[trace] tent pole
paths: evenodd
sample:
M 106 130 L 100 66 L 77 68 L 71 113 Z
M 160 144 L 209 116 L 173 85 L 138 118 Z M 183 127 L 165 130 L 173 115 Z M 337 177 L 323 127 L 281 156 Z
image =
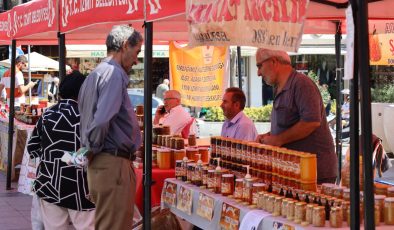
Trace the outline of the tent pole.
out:
M 58 39 L 59 47 L 58 45 L 59 51 L 59 77 L 60 81 L 62 81 L 66 75 L 66 57 L 65 40 L 65 34 L 63 33 L 58 32 Z
M 352 230 L 356 230 L 360 229 L 360 199 L 359 170 L 359 120 L 358 87 L 358 77 L 359 73 L 358 66 L 359 65 L 358 60 L 359 52 L 357 48 L 359 41 L 357 32 L 358 28 L 355 22 L 357 21 L 357 13 L 356 15 L 357 8 L 354 0 L 352 0 L 351 3 L 353 14 L 353 19 L 355 31 L 354 32 L 354 71 L 353 78 L 350 82 L 350 204 L 351 222 L 350 227 Z
M 241 47 L 239 46 L 237 46 L 237 65 L 238 69 L 237 67 L 238 73 L 238 84 L 240 89 L 242 90 L 242 82 L 241 67 Z
M 145 22 L 145 36 L 144 59 L 144 138 L 144 142 L 145 152 L 143 174 L 144 187 L 143 202 L 143 230 L 151 230 L 151 195 L 152 173 L 152 108 L 152 65 L 152 61 L 153 31 L 153 22 Z
M 30 47 L 31 48 L 29 44 L 28 46 L 28 59 L 29 63 L 28 68 L 28 81 L 31 82 L 31 60 L 30 55 L 31 51 Z M 32 91 L 30 87 L 29 90 L 29 105 L 31 105 L 32 99 L 31 91 Z M 42 83 L 43 85 L 43 82 Z
M 16 71 L 15 66 L 16 60 L 15 62 L 16 56 L 16 40 L 14 39 L 12 40 L 11 63 L 11 72 L 10 93 L 9 115 L 8 136 L 8 150 L 7 148 L 8 153 L 7 166 L 6 188 L 6 190 L 11 190 L 11 184 L 12 166 L 13 150 L 14 122 L 14 117 L 15 109 L 14 105 L 15 99 L 15 75 Z
M 362 139 L 364 180 L 364 205 L 365 229 L 375 229 L 374 216 L 374 183 L 373 178 L 372 151 L 372 136 L 371 113 L 370 76 L 369 53 L 368 44 L 369 44 L 368 31 L 368 4 L 366 0 L 357 0 L 357 5 L 358 9 L 357 14 L 357 26 L 358 28 L 357 33 L 359 41 L 355 48 L 360 51 L 358 56 L 359 62 L 359 68 L 361 104 L 361 121 Z
M 342 90 L 341 81 L 342 81 L 341 76 L 341 64 L 340 60 L 341 56 L 341 34 L 342 36 L 341 27 L 341 23 L 340 21 L 336 22 L 336 26 L 337 30 L 335 36 L 335 43 L 336 65 L 336 86 L 337 90 L 336 95 L 337 93 L 336 110 L 336 151 L 338 158 L 338 172 L 337 183 L 338 185 L 341 179 L 342 157 L 342 143 L 341 139 L 342 127 L 341 106 L 342 102 L 341 88 Z

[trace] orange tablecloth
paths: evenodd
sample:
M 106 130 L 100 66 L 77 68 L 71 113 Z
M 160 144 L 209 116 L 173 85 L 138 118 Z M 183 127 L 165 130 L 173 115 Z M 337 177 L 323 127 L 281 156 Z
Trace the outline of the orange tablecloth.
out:
M 154 182 L 151 188 L 151 206 L 158 206 L 160 205 L 161 197 L 161 192 L 163 187 L 164 181 L 167 178 L 174 178 L 175 176 L 175 170 L 173 169 L 163 169 L 155 168 L 153 169 L 152 170 L 152 181 L 155 181 Z M 143 208 L 143 172 L 142 168 L 137 168 L 139 169 L 135 169 L 136 179 L 136 190 L 135 203 L 139 209 L 142 214 Z

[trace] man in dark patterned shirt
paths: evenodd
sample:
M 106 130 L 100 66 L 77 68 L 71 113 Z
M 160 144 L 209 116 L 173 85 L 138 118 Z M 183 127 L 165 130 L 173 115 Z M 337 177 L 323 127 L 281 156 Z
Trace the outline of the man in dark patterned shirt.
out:
M 87 200 L 86 195 L 88 195 L 87 178 L 86 170 L 81 167 L 67 164 L 61 161 L 64 152 L 70 152 L 77 151 L 80 146 L 80 136 L 79 131 L 80 117 L 77 100 L 79 90 L 86 77 L 78 72 L 73 72 L 64 79 L 60 85 L 59 95 L 61 99 L 57 104 L 47 109 L 38 121 L 30 139 L 27 148 L 31 158 L 40 158 L 40 163 L 37 172 L 37 177 L 34 183 L 34 190 L 39 199 L 41 212 L 45 229 L 68 229 L 70 219 L 76 229 L 94 229 L 94 204 Z

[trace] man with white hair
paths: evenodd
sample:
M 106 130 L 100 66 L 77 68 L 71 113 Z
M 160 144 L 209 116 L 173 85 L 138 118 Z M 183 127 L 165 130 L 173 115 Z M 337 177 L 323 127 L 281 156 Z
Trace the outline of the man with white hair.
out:
M 169 90 L 169 81 L 168 79 L 164 79 L 162 84 L 158 85 L 157 89 L 156 90 L 156 97 L 163 99 L 164 99 L 164 93 Z
M 52 102 L 56 102 L 58 99 L 58 88 L 60 80 L 58 77 L 53 77 L 51 84 L 48 85 L 48 101 Z
M 171 135 L 182 135 L 185 139 L 189 133 L 195 133 L 194 123 L 194 119 L 190 115 L 181 105 L 181 97 L 180 93 L 176 90 L 169 90 L 164 93 L 164 105 L 157 108 L 153 123 L 155 125 L 166 125 L 170 126 L 170 131 Z M 190 128 L 183 133 L 182 132 L 185 128 Z
M 315 83 L 308 77 L 303 74 L 297 72 L 292 68 L 290 58 L 286 52 L 259 48 L 256 54 L 256 60 L 258 71 L 258 75 L 261 76 L 266 83 L 274 87 L 274 99 L 271 117 L 271 131 L 267 133 L 259 135 L 257 139 L 259 142 L 270 145 L 279 146 L 294 150 L 312 153 L 317 155 L 317 183 L 334 183 L 337 175 L 337 157 L 335 153 L 334 145 L 327 122 L 323 102 L 319 91 Z

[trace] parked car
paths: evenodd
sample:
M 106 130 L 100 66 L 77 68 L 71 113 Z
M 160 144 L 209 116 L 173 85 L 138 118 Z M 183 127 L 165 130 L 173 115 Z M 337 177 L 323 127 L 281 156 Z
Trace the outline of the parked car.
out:
M 128 89 L 128 94 L 130 99 L 133 106 L 134 107 L 137 105 L 144 104 L 144 96 L 143 92 L 137 91 L 132 89 Z M 156 97 L 152 97 L 152 115 L 154 116 L 156 112 L 157 107 L 164 104 L 162 100 L 161 99 Z

